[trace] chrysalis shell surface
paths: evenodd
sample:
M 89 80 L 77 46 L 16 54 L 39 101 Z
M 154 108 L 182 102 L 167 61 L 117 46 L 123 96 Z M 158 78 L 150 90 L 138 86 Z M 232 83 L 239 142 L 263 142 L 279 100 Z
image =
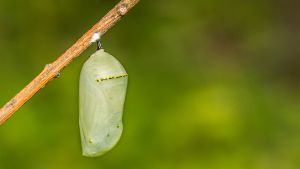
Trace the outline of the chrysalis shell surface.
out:
M 122 117 L 125 98 L 126 94 L 128 77 L 125 70 L 118 60 L 106 52 L 102 49 L 94 53 L 85 63 L 81 71 L 80 79 L 79 106 L 79 120 L 81 139 L 82 148 L 84 156 L 98 156 L 103 154 L 111 149 L 116 145 L 120 138 L 123 130 Z

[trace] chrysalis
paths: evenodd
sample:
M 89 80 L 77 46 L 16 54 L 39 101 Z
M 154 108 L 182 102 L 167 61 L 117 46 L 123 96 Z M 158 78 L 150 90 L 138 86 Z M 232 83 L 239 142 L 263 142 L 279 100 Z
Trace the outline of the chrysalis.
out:
M 83 155 L 92 157 L 101 155 L 113 148 L 117 143 L 121 136 L 123 128 L 122 120 L 123 108 L 126 93 L 128 76 L 125 70 L 118 60 L 111 55 L 107 53 L 102 49 L 100 49 L 92 55 L 85 63 L 81 71 L 80 79 L 79 106 L 79 122 Z

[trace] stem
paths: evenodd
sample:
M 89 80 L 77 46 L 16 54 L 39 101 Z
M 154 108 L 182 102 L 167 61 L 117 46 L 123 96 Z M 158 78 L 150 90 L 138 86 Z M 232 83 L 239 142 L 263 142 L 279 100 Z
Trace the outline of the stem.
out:
M 14 97 L 0 109 L 0 125 L 2 124 L 10 117 L 35 94 L 42 88 L 51 80 L 59 75 L 61 70 L 69 64 L 72 60 L 78 56 L 92 44 L 91 37 L 96 33 L 100 33 L 101 36 L 119 21 L 123 15 L 125 15 L 131 8 L 137 4 L 139 0 L 122 0 L 112 9 L 98 22 L 89 30 L 75 43 L 58 58 L 52 64 L 47 64 L 42 72 L 36 77 L 23 89 Z

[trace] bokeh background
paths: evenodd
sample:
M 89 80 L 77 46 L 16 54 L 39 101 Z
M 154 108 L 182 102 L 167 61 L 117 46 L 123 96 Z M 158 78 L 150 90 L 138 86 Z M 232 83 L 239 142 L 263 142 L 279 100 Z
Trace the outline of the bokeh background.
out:
M 124 115 L 124 133 L 118 145 L 106 155 L 96 158 L 85 158 L 81 154 L 78 120 L 78 91 L 79 73 L 84 62 L 95 50 L 96 46 L 92 46 L 63 71 L 61 77 L 51 82 L 25 105 L 8 121 L 0 127 L 0 169 L 171 169 L 300 169 L 300 163 L 300 19 L 299 0 L 253 0 L 249 1 L 229 0 L 225 1 L 209 0 L 170 0 L 158 1 L 142 0 L 139 4 L 103 37 L 103 44 L 106 50 L 118 58 L 124 65 L 130 76 L 129 86 Z M 5 103 L 36 76 L 44 68 L 45 64 L 52 62 L 119 1 L 115 0 L 0 0 L 0 94 L 0 104 Z

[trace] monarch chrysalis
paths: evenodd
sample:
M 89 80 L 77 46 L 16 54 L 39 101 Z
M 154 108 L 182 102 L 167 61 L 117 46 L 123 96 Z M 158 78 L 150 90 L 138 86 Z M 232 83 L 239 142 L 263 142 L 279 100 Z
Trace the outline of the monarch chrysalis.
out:
M 79 121 L 81 138 L 82 150 L 84 156 L 98 156 L 103 154 L 113 148 L 117 143 L 121 136 L 123 128 L 122 120 L 123 108 L 126 93 L 128 76 L 125 70 L 118 60 L 111 55 L 107 53 L 102 49 L 100 49 L 92 55 L 90 57 L 85 63 L 81 71 L 80 79 L 79 98 Z

